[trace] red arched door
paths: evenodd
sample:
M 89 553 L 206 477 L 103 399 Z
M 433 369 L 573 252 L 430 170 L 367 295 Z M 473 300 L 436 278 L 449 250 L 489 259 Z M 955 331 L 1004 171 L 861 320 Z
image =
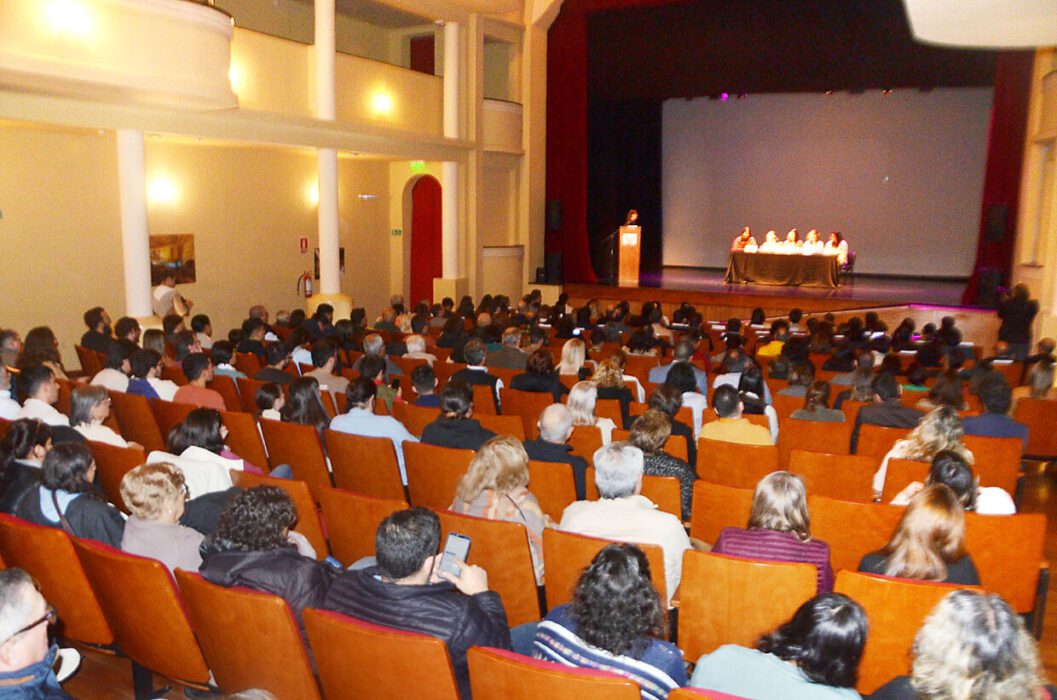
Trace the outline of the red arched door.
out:
M 441 187 L 438 181 L 430 176 L 423 176 L 413 185 L 412 194 L 411 256 L 410 273 L 410 298 L 407 300 L 411 308 L 421 300 L 433 301 L 433 279 L 442 276 L 442 245 L 441 240 L 442 210 Z

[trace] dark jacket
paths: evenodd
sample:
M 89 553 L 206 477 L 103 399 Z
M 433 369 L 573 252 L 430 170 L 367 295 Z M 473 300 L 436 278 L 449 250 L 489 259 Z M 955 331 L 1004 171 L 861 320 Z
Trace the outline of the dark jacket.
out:
M 497 387 L 498 377 L 487 372 L 477 369 L 463 368 L 453 373 L 448 381 L 460 380 L 469 386 L 483 385 L 491 387 L 494 406 L 497 413 L 499 409 L 499 401 Z
M 425 427 L 420 440 L 424 443 L 449 448 L 477 450 L 496 433 L 482 427 L 478 421 L 473 419 L 454 419 L 441 416 Z
M 491 367 L 525 370 L 528 355 L 520 349 L 509 346 L 503 346 L 498 349 L 487 354 L 485 362 L 486 366 Z
M 116 508 L 95 494 L 83 493 L 67 505 L 63 514 L 68 522 L 74 536 L 95 540 L 116 548 L 120 548 L 124 530 L 124 520 Z M 11 514 L 32 523 L 58 528 L 62 528 L 61 521 L 48 519 L 41 510 L 40 495 L 42 487 L 37 479 L 24 483 L 18 494 L 14 497 Z M 47 491 L 45 495 L 49 497 L 51 492 Z
M 269 366 L 265 366 L 252 378 L 256 381 L 275 383 L 284 386 L 289 384 L 295 379 L 292 375 L 284 371 Z
M 38 482 L 41 471 L 39 466 L 25 463 L 18 460 L 13 460 L 0 476 L 0 512 L 7 513 L 12 513 L 13 505 L 16 499 L 21 497 L 30 482 Z
M 533 440 L 525 440 L 524 445 L 530 460 L 545 462 L 570 464 L 573 468 L 573 476 L 577 500 L 586 500 L 586 475 L 587 463 L 584 458 L 571 454 L 572 447 L 566 444 L 552 443 L 539 437 Z
M 558 374 L 544 375 L 526 372 L 515 376 L 511 380 L 510 388 L 532 392 L 551 392 L 554 402 L 560 402 L 563 395 L 569 393 L 569 389 L 562 385 Z
M 856 416 L 850 445 L 851 453 L 855 455 L 861 424 L 871 424 L 886 427 L 913 428 L 917 426 L 924 414 L 923 412 L 903 405 L 897 397 L 884 402 L 867 405 L 860 408 Z
M 110 347 L 116 342 L 111 336 L 92 330 L 88 330 L 81 338 L 80 345 L 101 354 L 108 354 Z
M 471 645 L 510 649 L 510 636 L 504 607 L 498 594 L 490 591 L 467 597 L 447 582 L 423 585 L 401 585 L 382 581 L 377 566 L 363 570 L 346 572 L 337 579 L 331 587 L 323 607 L 377 625 L 425 634 L 442 639 L 447 644 L 461 698 L 471 698 L 466 654 Z
M 998 317 L 1003 320 L 998 332 L 998 339 L 1011 343 L 1029 343 L 1032 322 L 1038 311 L 1038 302 L 1033 300 L 1024 301 L 1010 298 L 999 303 L 998 310 Z
M 236 347 L 236 352 L 241 353 L 248 353 L 256 355 L 260 360 L 264 360 L 265 354 L 264 344 L 259 341 L 247 339 L 243 339 Z
M 671 435 L 675 436 L 682 435 L 686 440 L 688 451 L 688 464 L 696 468 L 696 449 L 697 445 L 692 428 L 684 423 L 676 420 L 670 416 L 668 416 L 671 429 Z
M 948 575 L 942 582 L 966 585 L 980 585 L 979 574 L 970 555 L 965 554 L 958 560 L 947 565 Z M 888 560 L 882 552 L 875 552 L 866 555 L 860 560 L 859 571 L 884 575 Z
M 597 399 L 615 399 L 619 401 L 623 426 L 626 430 L 630 428 L 630 422 L 629 409 L 632 398 L 631 390 L 624 386 L 622 387 L 599 387 L 597 390 Z
M 0 700 L 72 700 L 73 696 L 66 693 L 59 684 L 53 669 L 58 651 L 58 645 L 53 644 L 42 660 L 25 668 L 0 674 Z
M 208 537 L 201 547 L 203 559 L 199 572 L 206 580 L 225 587 L 242 586 L 282 597 L 298 615 L 305 607 L 321 607 L 335 575 L 334 570 L 326 564 L 303 556 L 293 547 L 261 551 L 243 551 L 224 548 L 223 544 Z

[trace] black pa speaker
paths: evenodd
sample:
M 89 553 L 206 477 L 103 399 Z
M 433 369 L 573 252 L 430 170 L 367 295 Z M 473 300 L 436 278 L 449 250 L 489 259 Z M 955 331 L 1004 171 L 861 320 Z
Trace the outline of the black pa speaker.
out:
M 545 253 L 546 281 L 549 284 L 560 284 L 562 281 L 562 253 L 558 252 Z
M 562 206 L 561 200 L 555 199 L 547 201 L 546 214 L 546 226 L 547 232 L 556 232 L 561 230 L 563 217 Z
M 1006 232 L 1008 207 L 1006 203 L 994 203 L 988 206 L 985 233 L 985 242 L 1000 242 L 1004 239 Z

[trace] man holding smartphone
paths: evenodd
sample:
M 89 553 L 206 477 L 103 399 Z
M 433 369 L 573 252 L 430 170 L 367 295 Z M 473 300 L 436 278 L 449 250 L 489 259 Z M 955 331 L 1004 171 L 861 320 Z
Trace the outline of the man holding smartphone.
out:
M 379 526 L 376 533 L 376 566 L 344 573 L 331 586 L 323 607 L 374 624 L 426 634 L 442 639 L 447 644 L 461 698 L 471 697 L 466 652 L 473 645 L 511 649 L 510 634 L 502 602 L 498 594 L 489 590 L 486 570 L 452 557 L 441 566 L 439 518 L 432 511 L 418 507 L 392 513 Z M 444 548 L 453 552 L 466 552 L 467 541 L 453 541 Z M 451 573 L 450 563 L 458 573 Z

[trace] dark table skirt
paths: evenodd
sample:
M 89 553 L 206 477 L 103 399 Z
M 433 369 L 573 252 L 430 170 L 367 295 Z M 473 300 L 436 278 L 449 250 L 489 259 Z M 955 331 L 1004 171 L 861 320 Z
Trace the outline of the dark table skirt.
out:
M 839 266 L 836 256 L 818 255 L 790 255 L 767 253 L 747 253 L 739 251 L 731 253 L 725 279 L 729 283 L 837 288 L 839 281 Z

